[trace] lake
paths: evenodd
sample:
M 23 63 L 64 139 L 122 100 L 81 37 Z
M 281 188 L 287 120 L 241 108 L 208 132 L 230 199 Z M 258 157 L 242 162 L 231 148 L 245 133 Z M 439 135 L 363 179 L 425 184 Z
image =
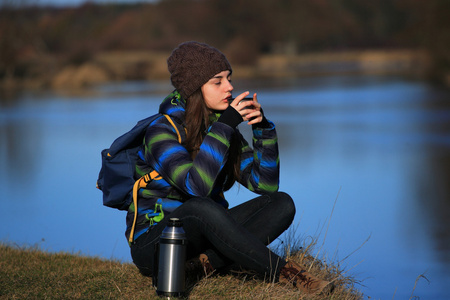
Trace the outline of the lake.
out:
M 296 238 L 308 245 L 312 238 L 317 239 L 316 253 L 325 260 L 338 264 L 362 283 L 356 286 L 367 296 L 377 299 L 407 299 L 413 296 L 425 299 L 449 299 L 450 265 L 450 91 L 421 82 L 395 77 L 360 76 L 266 80 L 234 80 L 235 91 L 256 91 L 268 118 L 277 124 L 281 159 L 281 189 L 293 197 L 298 208 L 294 226 Z M 172 89 L 167 82 L 151 81 L 110 84 L 94 88 L 86 94 L 65 94 L 54 92 L 21 92 L 14 100 L 0 102 L 0 241 L 21 246 L 35 246 L 48 251 L 62 251 L 115 259 L 130 262 L 129 250 L 124 234 L 126 213 L 102 206 L 101 193 L 95 187 L 100 164 L 100 151 L 109 146 L 115 138 L 129 129 L 139 120 L 155 113 L 161 101 Z M 226 195 L 232 207 L 254 196 L 243 188 L 235 187 Z M 248 136 L 248 125 L 241 124 L 242 131 Z

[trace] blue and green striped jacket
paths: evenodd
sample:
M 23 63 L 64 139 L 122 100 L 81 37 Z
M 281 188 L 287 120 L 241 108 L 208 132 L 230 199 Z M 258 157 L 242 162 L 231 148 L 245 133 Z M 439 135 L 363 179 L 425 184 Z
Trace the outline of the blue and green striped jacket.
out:
M 175 129 L 165 117 L 161 115 L 148 128 L 144 141 L 144 148 L 140 153 L 140 159 L 136 166 L 136 179 L 154 170 L 158 172 L 161 176 L 152 181 L 139 191 L 138 204 L 138 216 L 134 238 L 138 237 L 147 230 L 149 226 L 157 223 L 163 215 L 167 215 L 183 203 L 193 197 L 208 197 L 228 208 L 228 203 L 223 196 L 224 177 L 220 173 L 226 162 L 231 138 L 234 134 L 238 134 L 241 144 L 241 171 L 239 183 L 257 194 L 263 194 L 277 191 L 279 184 L 279 155 L 275 125 L 269 121 L 271 127 L 261 129 L 253 127 L 253 150 L 238 130 L 220 122 L 213 122 L 208 130 L 198 153 L 193 161 L 189 153 L 179 141 Z M 164 99 L 160 106 L 160 113 L 170 115 L 184 141 L 185 137 L 184 121 L 185 117 L 185 100 L 175 91 Z M 135 208 L 133 203 L 128 210 L 126 236 L 128 240 L 133 220 Z

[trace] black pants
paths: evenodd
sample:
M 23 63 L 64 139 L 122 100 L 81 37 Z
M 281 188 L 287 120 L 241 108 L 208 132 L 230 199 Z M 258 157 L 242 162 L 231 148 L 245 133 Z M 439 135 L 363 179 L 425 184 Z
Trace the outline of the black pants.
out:
M 254 271 L 268 279 L 272 278 L 278 279 L 279 271 L 286 263 L 283 259 L 268 249 L 267 245 L 285 231 L 292 223 L 295 213 L 295 207 L 291 197 L 284 192 L 263 195 L 228 210 L 219 205 L 209 198 L 194 198 L 187 201 L 169 215 L 181 219 L 188 240 L 187 253 L 187 259 L 195 257 L 202 253 L 208 255 L 211 265 L 216 269 L 237 265 L 245 269 Z M 131 245 L 131 255 L 134 263 L 144 275 L 152 275 L 152 271 L 155 254 L 155 245 L 158 241 L 162 231 L 166 226 L 169 217 L 166 217 L 163 221 L 152 227 Z

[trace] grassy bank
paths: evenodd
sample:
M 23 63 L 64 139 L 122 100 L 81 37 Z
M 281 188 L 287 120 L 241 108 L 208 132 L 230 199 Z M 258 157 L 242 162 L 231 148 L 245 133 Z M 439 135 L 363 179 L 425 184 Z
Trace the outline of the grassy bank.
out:
M 156 295 L 150 278 L 142 276 L 133 264 L 65 253 L 47 253 L 31 248 L 24 249 L 0 244 L 0 299 L 121 299 L 159 299 Z M 324 264 L 303 252 L 299 252 L 291 258 L 310 267 L 312 273 L 329 280 L 333 280 L 336 286 L 334 293 L 330 296 L 307 296 L 289 286 L 272 283 L 267 283 L 253 278 L 250 274 L 214 275 L 188 286 L 189 299 L 350 299 L 363 299 L 363 295 L 354 288 L 355 282 L 353 278 L 344 276 L 342 271 L 337 266 Z

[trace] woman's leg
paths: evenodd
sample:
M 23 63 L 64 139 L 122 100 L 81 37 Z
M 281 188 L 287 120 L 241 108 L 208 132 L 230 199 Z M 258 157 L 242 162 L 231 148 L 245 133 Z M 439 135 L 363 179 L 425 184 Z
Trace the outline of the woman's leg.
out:
M 154 245 L 157 241 L 169 218 L 174 217 L 181 219 L 188 239 L 188 258 L 196 256 L 212 248 L 208 254 L 211 265 L 216 268 L 221 267 L 223 262 L 222 257 L 230 262 L 234 262 L 249 270 L 253 270 L 268 278 L 272 276 L 278 277 L 280 270 L 286 263 L 283 259 L 271 252 L 261 240 L 236 221 L 224 208 L 208 198 L 194 198 L 183 204 L 161 222 L 155 226 L 146 234 L 138 238 L 136 242 L 131 249 L 133 260 L 143 274 L 151 274 L 154 252 Z
M 265 237 L 276 237 L 283 227 L 290 226 L 285 224 L 277 228 L 268 227 L 261 223 L 264 220 L 276 223 L 280 221 L 285 222 L 281 215 L 287 218 L 294 213 L 290 197 L 282 193 L 276 196 L 271 195 L 270 199 L 264 196 L 256 198 L 239 206 L 231 213 L 210 199 L 206 198 L 196 198 L 188 201 L 172 213 L 169 217 L 177 217 L 181 219 L 188 238 L 188 258 L 196 256 L 208 250 L 210 263 L 215 267 L 227 260 L 250 270 L 254 270 L 267 279 L 278 281 L 279 280 L 287 284 L 291 284 L 305 292 L 310 293 L 329 292 L 333 289 L 333 285 L 310 274 L 301 266 L 292 261 L 287 262 L 270 251 L 264 244 Z M 155 256 L 155 245 L 169 218 L 168 216 L 160 223 L 153 227 L 146 233 L 137 239 L 136 243 L 132 244 L 131 249 L 133 260 L 144 275 L 152 275 L 153 260 Z M 249 230 L 259 233 L 258 224 L 266 232 L 258 237 Z M 275 209 L 273 203 L 277 203 L 276 207 L 284 207 L 284 209 Z M 273 218 L 268 212 L 274 213 L 278 218 Z M 242 226 L 236 220 L 243 222 Z M 276 201 L 273 199 L 285 199 Z
M 266 245 L 268 245 L 282 234 L 292 223 L 296 212 L 294 203 L 291 197 L 287 194 L 283 192 L 274 193 L 260 196 L 230 209 L 229 212 L 232 217 L 254 235 L 262 242 Z
M 229 212 L 234 219 L 267 246 L 289 228 L 295 215 L 295 206 L 291 197 L 287 194 L 283 192 L 278 192 L 270 194 L 262 195 L 230 209 Z M 223 257 L 219 254 L 213 252 L 213 250 L 209 250 L 205 253 L 209 256 L 216 255 L 220 266 L 228 266 L 226 270 L 240 269 L 242 266 L 232 262 Z

